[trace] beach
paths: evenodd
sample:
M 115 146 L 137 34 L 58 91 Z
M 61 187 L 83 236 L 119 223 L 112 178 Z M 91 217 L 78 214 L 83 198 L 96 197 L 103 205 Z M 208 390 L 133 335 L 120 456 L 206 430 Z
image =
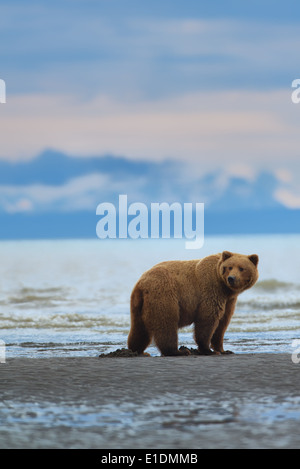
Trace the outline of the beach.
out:
M 294 363 L 289 354 L 248 353 L 222 356 L 100 358 L 96 357 L 10 358 L 0 365 L 1 380 L 0 385 L 1 398 L 0 411 L 0 448 L 57 448 L 136 449 L 153 448 L 160 449 L 263 448 L 298 448 L 300 443 L 299 427 L 300 411 L 299 379 L 300 373 L 300 364 Z

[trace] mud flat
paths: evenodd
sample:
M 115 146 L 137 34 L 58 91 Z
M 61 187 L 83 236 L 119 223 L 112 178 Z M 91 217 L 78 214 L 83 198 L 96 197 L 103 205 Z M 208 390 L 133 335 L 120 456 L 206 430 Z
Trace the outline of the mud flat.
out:
M 121 356 L 66 358 L 11 358 L 0 364 L 0 390 L 1 394 L 0 413 L 0 448 L 56 448 L 141 449 L 145 448 L 160 449 L 241 448 L 297 448 L 300 444 L 300 395 L 299 391 L 300 365 L 292 362 L 290 354 L 241 354 L 221 356 L 145 357 Z

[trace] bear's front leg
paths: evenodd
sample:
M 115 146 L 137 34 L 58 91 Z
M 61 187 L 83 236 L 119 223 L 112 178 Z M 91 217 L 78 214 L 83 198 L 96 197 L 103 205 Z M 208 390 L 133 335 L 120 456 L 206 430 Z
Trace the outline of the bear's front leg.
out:
M 230 322 L 232 316 L 234 312 L 237 299 L 237 296 L 227 301 L 224 314 L 219 323 L 212 337 L 211 341 L 211 345 L 214 350 L 222 354 L 233 354 L 233 352 L 229 350 L 225 351 L 223 345 L 224 335 Z
M 219 351 L 210 349 L 210 345 L 212 336 L 218 325 L 218 320 L 216 317 L 215 319 L 211 317 L 209 320 L 199 320 L 195 321 L 195 340 L 198 346 L 198 353 L 201 355 L 219 355 L 220 353 Z

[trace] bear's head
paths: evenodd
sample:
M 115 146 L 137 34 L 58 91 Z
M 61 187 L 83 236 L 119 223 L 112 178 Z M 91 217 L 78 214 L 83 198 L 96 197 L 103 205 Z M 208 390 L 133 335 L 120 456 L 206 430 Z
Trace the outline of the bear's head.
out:
M 248 255 L 250 256 L 225 251 L 221 254 L 218 266 L 218 271 L 221 278 L 227 287 L 231 289 L 234 292 L 239 293 L 253 286 L 258 278 L 258 272 L 257 267 L 259 258 L 257 254 Z

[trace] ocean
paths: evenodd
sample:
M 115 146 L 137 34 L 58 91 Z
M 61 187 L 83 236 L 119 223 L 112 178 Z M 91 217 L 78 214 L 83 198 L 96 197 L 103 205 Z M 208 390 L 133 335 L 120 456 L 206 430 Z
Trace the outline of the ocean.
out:
M 128 240 L 54 240 L 0 241 L 0 340 L 5 346 L 5 358 L 16 357 L 42 358 L 47 357 L 95 357 L 127 346 L 127 337 L 130 327 L 130 294 L 135 283 L 143 272 L 158 262 L 166 260 L 200 258 L 225 250 L 247 254 L 257 253 L 260 257 L 259 268 L 260 278 L 254 287 L 240 295 L 235 313 L 225 336 L 224 347 L 236 353 L 293 353 L 293 340 L 300 339 L 300 278 L 299 274 L 300 256 L 300 235 L 243 235 L 235 236 L 205 237 L 204 246 L 198 250 L 186 250 L 184 240 Z M 193 330 L 192 325 L 179 331 L 179 344 L 194 348 Z M 147 350 L 153 357 L 160 353 L 152 344 Z

